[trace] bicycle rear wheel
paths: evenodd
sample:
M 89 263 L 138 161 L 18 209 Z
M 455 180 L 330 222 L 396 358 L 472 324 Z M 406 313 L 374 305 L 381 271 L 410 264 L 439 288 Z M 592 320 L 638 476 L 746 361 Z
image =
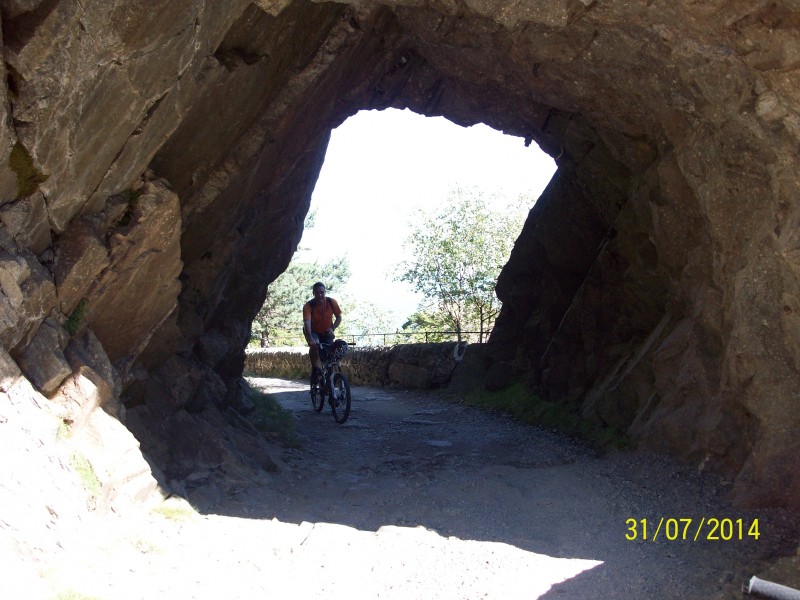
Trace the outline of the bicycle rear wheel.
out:
M 340 424 L 344 423 L 348 418 L 351 411 L 351 393 L 349 384 L 344 374 L 338 372 L 333 374 L 332 380 L 331 401 L 331 407 L 335 421 Z

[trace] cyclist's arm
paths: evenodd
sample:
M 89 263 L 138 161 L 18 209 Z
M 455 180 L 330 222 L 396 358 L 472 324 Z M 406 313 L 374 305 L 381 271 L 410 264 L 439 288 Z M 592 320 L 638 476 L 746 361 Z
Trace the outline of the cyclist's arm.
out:
M 304 320 L 304 330 L 306 337 L 309 346 L 313 346 L 317 345 L 314 339 L 311 334 L 311 321 L 311 319 Z
M 331 328 L 332 334 L 341 322 L 341 310 L 339 306 L 337 301 L 331 298 L 331 305 L 334 318 L 335 316 L 334 322 Z

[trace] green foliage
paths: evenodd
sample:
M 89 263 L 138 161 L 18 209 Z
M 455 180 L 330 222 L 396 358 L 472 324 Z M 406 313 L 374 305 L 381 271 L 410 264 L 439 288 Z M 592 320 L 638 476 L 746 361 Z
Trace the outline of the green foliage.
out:
M 474 390 L 467 395 L 466 400 L 467 404 L 483 408 L 500 410 L 510 413 L 516 418 L 529 424 L 544 424 L 539 421 L 542 401 L 536 396 L 528 392 L 522 383 L 515 383 L 509 387 L 499 391 L 490 392 L 485 390 Z
M 312 296 L 311 286 L 318 281 L 325 283 L 328 292 L 337 291 L 346 282 L 350 275 L 349 266 L 345 258 L 336 258 L 323 265 L 302 260 L 302 250 L 297 250 L 285 272 L 269 285 L 264 303 L 251 324 L 250 346 L 259 347 L 290 346 L 305 346 L 306 342 L 302 330 L 302 306 Z M 303 227 L 307 230 L 313 228 L 316 220 L 316 213 L 312 211 L 306 215 Z
M 421 310 L 412 314 L 402 326 L 403 332 L 433 332 L 454 331 L 454 325 L 447 314 L 440 312 L 434 312 Z M 433 343 L 451 341 L 451 336 L 443 333 L 428 333 L 424 339 L 412 337 L 409 340 L 415 342 L 425 341 Z
M 88 595 L 73 590 L 66 590 L 58 593 L 55 600 L 101 600 L 97 597 Z
M 625 448 L 630 443 L 623 433 L 614 428 L 601 425 L 581 418 L 574 406 L 543 400 L 526 389 L 523 383 L 516 383 L 504 389 L 494 392 L 479 390 L 471 392 L 466 398 L 467 404 L 483 408 L 505 411 L 524 423 L 555 429 L 563 434 L 579 436 L 595 446 L 602 448 Z
M 433 213 L 422 212 L 405 244 L 412 258 L 399 266 L 399 279 L 409 283 L 426 298 L 427 306 L 421 306 L 419 311 L 433 321 L 447 325 L 447 329 L 459 332 L 458 339 L 462 340 L 461 331 L 481 331 L 481 342 L 488 334 L 500 309 L 500 303 L 494 292 L 497 276 L 510 255 L 510 251 L 526 217 L 525 201 L 522 197 L 502 211 L 493 210 L 485 194 L 479 191 L 456 188 L 442 205 Z M 413 327 L 413 318 L 408 325 Z
M 360 336 L 370 334 L 390 332 L 394 327 L 394 317 L 391 313 L 369 300 L 360 300 L 356 301 L 345 294 L 339 303 L 343 313 L 343 319 L 342 324 L 336 333 L 338 337 L 344 337 L 349 335 Z M 368 344 L 371 343 L 364 338 L 358 337 L 356 342 Z
M 85 317 L 88 307 L 88 303 L 86 299 L 82 299 L 77 305 L 70 316 L 67 320 L 64 326 L 67 331 L 70 335 L 74 335 L 79 329 Z
M 56 434 L 56 440 L 65 440 L 70 438 L 72 434 L 71 426 L 71 422 L 66 420 L 60 420 Z
M 143 188 L 137 191 L 129 190 L 123 194 L 127 201 L 127 206 L 121 217 L 117 220 L 116 225 L 119 226 L 124 227 L 128 225 L 132 219 L 136 205 L 136 203 L 143 193 Z
M 185 521 L 197 516 L 197 512 L 192 506 L 185 502 L 176 503 L 164 502 L 152 511 L 167 519 L 176 522 L 180 522 Z
M 152 541 L 144 538 L 138 537 L 131 540 L 133 547 L 142 554 L 159 553 L 162 551 L 158 545 Z
M 269 437 L 276 437 L 285 445 L 295 448 L 299 447 L 294 418 L 291 413 L 281 407 L 275 398 L 271 395 L 251 388 L 248 395 L 256 408 L 249 417 L 255 428 Z
M 94 496 L 100 496 L 101 490 L 101 485 L 91 464 L 87 458 L 82 454 L 78 452 L 74 452 L 71 457 L 70 462 L 72 468 L 79 476 L 86 490 Z
M 30 155 L 25 147 L 18 140 L 11 150 L 9 158 L 9 166 L 17 174 L 17 191 L 18 197 L 23 198 L 29 196 L 38 190 L 40 184 L 46 180 L 47 176 L 42 173 L 36 168 Z
M 305 339 L 302 333 L 302 306 L 312 295 L 311 286 L 318 281 L 323 281 L 329 293 L 334 293 L 346 282 L 350 275 L 349 266 L 345 258 L 339 258 L 322 265 L 315 262 L 305 262 L 293 259 L 286 271 L 282 274 L 269 286 L 264 304 L 254 320 L 251 329 L 251 344 L 260 347 L 306 345 Z

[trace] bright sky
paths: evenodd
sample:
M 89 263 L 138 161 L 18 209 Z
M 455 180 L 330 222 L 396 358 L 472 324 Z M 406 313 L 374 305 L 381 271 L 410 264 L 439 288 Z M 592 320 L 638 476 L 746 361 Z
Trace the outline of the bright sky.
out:
M 395 315 L 398 328 L 415 311 L 421 298 L 406 283 L 393 281 L 396 265 L 404 260 L 403 244 L 417 208 L 436 209 L 454 187 L 477 187 L 498 195 L 503 205 L 522 194 L 537 199 L 556 170 L 553 160 L 533 144 L 526 148 L 522 138 L 507 136 L 482 124 L 467 128 L 460 127 L 442 117 L 426 118 L 407 110 L 388 109 L 383 111 L 361 111 L 333 131 L 324 163 L 312 197 L 311 210 L 316 210 L 315 226 L 304 234 L 300 246 L 307 249 L 304 258 L 326 262 L 331 254 L 347 256 L 352 273 L 346 289 L 353 298 L 370 300 Z

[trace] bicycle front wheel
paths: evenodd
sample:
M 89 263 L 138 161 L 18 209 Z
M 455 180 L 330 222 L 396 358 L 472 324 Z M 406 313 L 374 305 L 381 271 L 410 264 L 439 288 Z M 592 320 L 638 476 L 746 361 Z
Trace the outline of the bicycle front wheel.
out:
M 325 400 L 322 386 L 317 385 L 311 387 L 311 396 L 312 406 L 315 412 L 321 412 L 325 404 Z
M 334 418 L 337 423 L 342 424 L 348 419 L 351 411 L 351 393 L 349 384 L 344 374 L 340 373 L 334 373 L 332 379 L 331 405 Z

